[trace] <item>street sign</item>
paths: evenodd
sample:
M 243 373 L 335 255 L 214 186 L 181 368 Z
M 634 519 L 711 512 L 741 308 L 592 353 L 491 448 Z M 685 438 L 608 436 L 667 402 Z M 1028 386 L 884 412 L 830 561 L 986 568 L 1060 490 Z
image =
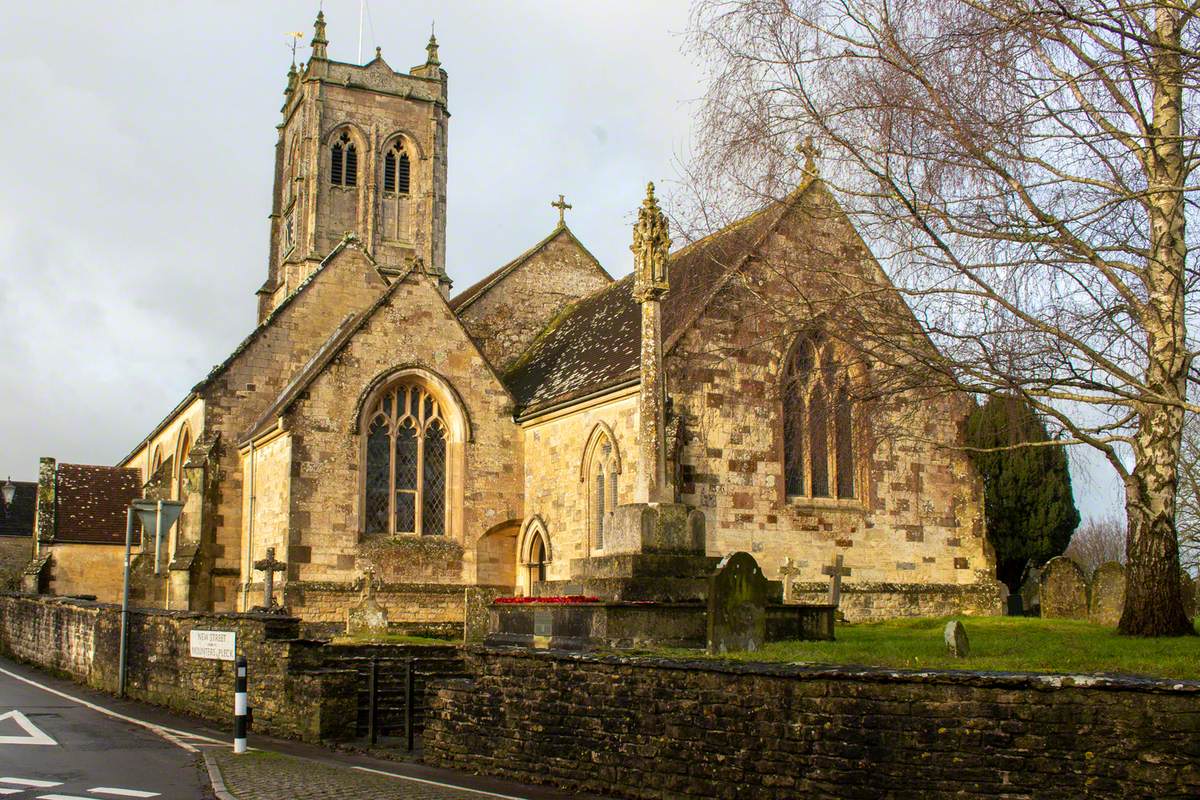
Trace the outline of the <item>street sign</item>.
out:
M 57 742 L 34 725 L 24 714 L 17 710 L 13 710 L 0 716 L 0 722 L 11 719 L 25 732 L 22 736 L 6 735 L 0 736 L 0 744 L 57 746 Z
M 236 657 L 236 631 L 192 630 L 190 634 L 190 655 L 194 658 L 229 661 L 234 661 Z

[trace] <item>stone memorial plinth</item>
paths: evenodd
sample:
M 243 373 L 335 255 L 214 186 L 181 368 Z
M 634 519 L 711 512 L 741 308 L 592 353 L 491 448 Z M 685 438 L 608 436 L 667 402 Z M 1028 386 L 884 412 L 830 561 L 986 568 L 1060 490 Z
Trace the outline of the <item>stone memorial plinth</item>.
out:
M 563 649 L 581 649 L 668 646 L 704 648 L 717 636 L 716 653 L 761 646 L 762 642 L 784 639 L 833 639 L 834 604 L 783 604 L 783 583 L 766 579 L 752 556 L 743 552 L 735 562 L 705 555 L 704 514 L 681 504 L 657 504 L 634 504 L 618 507 L 611 532 L 606 533 L 604 554 L 570 561 L 570 579 L 537 583 L 536 596 L 520 603 L 496 601 L 490 605 L 486 644 Z M 718 624 L 713 629 L 713 586 L 718 588 Z M 737 565 L 722 579 L 721 563 Z M 734 579 L 735 572 L 739 579 L 756 576 L 744 586 Z
M 1123 610 L 1126 584 L 1125 568 L 1119 562 L 1107 562 L 1097 567 L 1092 578 L 1088 620 L 1098 624 L 1113 627 L 1118 624 Z
M 1059 556 L 1052 559 L 1043 567 L 1040 578 L 1040 593 L 1041 615 L 1045 618 L 1088 619 L 1088 588 L 1087 581 L 1082 569 L 1072 560 L 1064 556 Z

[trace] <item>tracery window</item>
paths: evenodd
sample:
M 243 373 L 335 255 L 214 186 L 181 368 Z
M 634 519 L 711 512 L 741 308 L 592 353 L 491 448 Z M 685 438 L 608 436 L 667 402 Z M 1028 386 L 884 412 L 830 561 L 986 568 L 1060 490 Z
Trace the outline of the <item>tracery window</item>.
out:
M 614 443 L 606 433 L 601 433 L 592 450 L 592 462 L 588 471 L 591 506 L 589 525 L 594 549 L 603 549 L 606 536 L 611 530 L 614 514 L 617 504 L 617 484 L 619 469 L 619 461 Z
M 405 195 L 410 194 L 410 179 L 411 167 L 409 155 L 404 147 L 402 140 L 397 139 L 385 154 L 384 165 L 383 186 L 384 192 Z
M 184 468 L 188 459 L 188 454 L 192 446 L 190 430 L 185 428 L 182 434 L 178 451 L 175 469 L 176 475 L 176 497 L 183 500 L 184 488 Z
M 356 148 L 347 131 L 343 130 L 331 148 L 331 183 L 335 185 L 352 187 L 357 185 L 357 153 Z
M 365 510 L 366 533 L 444 535 L 447 527 L 447 425 L 438 401 L 419 384 L 400 384 L 384 393 L 367 417 L 366 437 Z
M 530 589 L 534 583 L 546 581 L 547 550 L 544 533 L 539 529 L 532 531 L 529 547 L 529 554 L 527 566 L 528 572 L 528 582 Z
M 851 499 L 856 498 L 856 482 L 854 416 L 848 371 L 839 363 L 833 342 L 803 335 L 796 342 L 785 365 L 782 387 L 784 422 L 784 467 L 787 496 L 799 497 Z

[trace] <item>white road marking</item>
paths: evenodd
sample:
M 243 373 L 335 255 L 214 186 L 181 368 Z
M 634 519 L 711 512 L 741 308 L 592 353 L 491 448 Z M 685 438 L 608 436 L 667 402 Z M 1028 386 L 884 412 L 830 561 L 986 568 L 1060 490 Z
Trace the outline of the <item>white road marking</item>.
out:
M 31 745 L 58 746 L 56 741 L 38 728 L 19 710 L 13 710 L 0 716 L 0 722 L 11 719 L 24 730 L 26 735 L 22 736 L 0 736 L 0 744 Z
M 123 797 L 148 798 L 159 796 L 160 793 L 138 790 L 108 787 L 98 787 L 87 790 L 89 793 L 96 794 L 110 795 Z
M 18 794 L 23 793 L 24 789 L 18 789 L 4 788 L 0 787 L 0 795 L 7 795 Z
M 351 766 L 352 769 L 420 783 L 443 788 L 451 789 L 489 797 L 498 798 L 502 800 L 526 800 L 526 798 L 495 793 L 481 790 L 471 789 L 456 785 L 431 780 L 423 779 L 361 766 Z
M 188 752 L 198 753 L 198 748 L 181 739 L 186 738 L 208 743 L 225 744 L 219 740 L 198 734 L 178 730 L 155 724 L 122 714 L 42 684 L 10 671 L 0 668 L 0 673 L 44 691 L 71 701 L 113 718 L 141 726 L 147 729 Z M 61 784 L 48 784 L 49 787 Z
M 37 800 L 95 800 L 91 798 L 75 795 L 55 794 L 39 795 Z
M 34 779 L 29 779 L 10 777 L 0 777 L 0 783 L 10 784 L 32 788 L 50 788 L 62 785 L 62 782 L 49 781 Z

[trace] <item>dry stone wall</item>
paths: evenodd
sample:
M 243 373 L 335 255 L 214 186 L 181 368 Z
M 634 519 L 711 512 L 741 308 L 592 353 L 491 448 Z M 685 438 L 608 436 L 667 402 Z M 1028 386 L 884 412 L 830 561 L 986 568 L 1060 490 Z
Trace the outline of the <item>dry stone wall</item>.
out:
M 972 798 L 1185 798 L 1200 794 L 1200 683 L 955 672 L 930 673 L 691 662 L 477 649 L 471 649 L 473 679 L 443 683 L 436 692 L 424 738 L 425 760 L 433 765 L 558 786 L 565 791 L 628 798 L 787 798 L 877 798 L 934 800 Z

